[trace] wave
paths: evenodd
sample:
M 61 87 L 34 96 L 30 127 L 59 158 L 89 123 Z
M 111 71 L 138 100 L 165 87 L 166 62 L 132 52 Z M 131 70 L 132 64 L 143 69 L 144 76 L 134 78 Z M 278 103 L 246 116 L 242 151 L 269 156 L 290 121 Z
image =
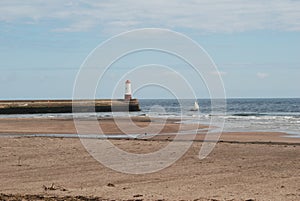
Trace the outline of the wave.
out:
M 266 116 L 266 114 L 256 113 L 234 113 L 236 114 L 231 114 L 231 116 L 243 116 L 241 117 L 246 116 L 244 117 L 251 116 L 259 117 L 262 116 Z

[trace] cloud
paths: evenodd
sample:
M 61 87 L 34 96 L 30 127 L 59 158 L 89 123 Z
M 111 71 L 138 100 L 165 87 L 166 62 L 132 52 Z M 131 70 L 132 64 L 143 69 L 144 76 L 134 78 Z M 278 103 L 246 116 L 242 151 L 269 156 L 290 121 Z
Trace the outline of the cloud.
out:
M 159 0 L 143 1 L 127 0 L 119 1 L 115 0 L 109 1 L 88 0 L 84 1 L 64 0 L 53 0 L 49 1 L 39 0 L 29 0 L 25 1 L 17 0 L 0 0 L 0 21 L 9 23 L 20 22 L 31 22 L 38 23 L 44 20 L 57 20 L 57 26 L 53 31 L 72 32 L 86 31 L 100 26 L 103 32 L 116 32 L 123 31 L 135 28 L 148 27 L 158 27 L 174 29 L 191 29 L 203 32 L 239 32 L 251 30 L 274 29 L 286 31 L 300 31 L 300 1 L 290 0 L 274 0 L 270 1 L 266 0 L 205 0 L 201 1 L 195 0 L 188 0 L 184 1 L 180 0 L 164 1 Z
M 212 71 L 211 74 L 214 75 L 223 76 L 227 75 L 227 72 L 221 71 Z
M 58 32 L 80 32 L 87 31 L 89 30 L 95 26 L 96 26 L 96 23 L 94 21 L 90 20 L 84 20 L 79 22 L 73 23 L 70 25 L 66 27 L 60 28 L 56 28 L 51 31 Z
M 265 79 L 265 78 L 269 77 L 269 74 L 260 72 L 258 72 L 257 75 L 257 77 L 261 79 Z

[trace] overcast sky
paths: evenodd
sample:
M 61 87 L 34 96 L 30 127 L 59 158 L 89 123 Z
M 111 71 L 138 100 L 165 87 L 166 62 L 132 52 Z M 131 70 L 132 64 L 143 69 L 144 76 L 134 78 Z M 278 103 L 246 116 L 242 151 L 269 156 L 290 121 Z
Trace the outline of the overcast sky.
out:
M 300 97 L 300 1 L 292 0 L 182 0 L 163 1 L 159 0 L 144 1 L 128 0 L 119 1 L 83 0 L 53 0 L 49 1 L 41 0 L 0 0 L 0 99 L 57 98 L 71 98 L 75 79 L 81 65 L 92 50 L 102 42 L 117 34 L 134 29 L 151 27 L 169 29 L 186 35 L 195 41 L 204 48 L 216 64 L 218 71 L 211 74 L 219 73 L 223 79 L 227 97 Z M 109 86 L 113 84 L 109 77 L 116 75 L 124 75 L 131 65 L 153 63 L 149 58 L 175 68 L 181 68 L 184 64 L 163 54 L 159 56 L 155 54 L 142 53 L 138 57 L 118 62 L 114 67 L 105 84 Z M 138 90 L 136 94 L 139 98 L 164 98 L 168 97 L 163 91 L 156 88 L 140 89 L 134 84 L 135 78 L 130 76 L 133 82 L 133 89 Z M 209 97 L 204 82 L 194 79 L 190 82 L 199 99 Z M 99 97 L 110 97 L 109 88 L 102 87 L 102 91 L 97 93 Z M 174 84 L 179 83 L 167 74 L 164 78 Z M 189 73 L 183 75 L 188 81 Z M 165 74 L 161 73 L 159 79 Z

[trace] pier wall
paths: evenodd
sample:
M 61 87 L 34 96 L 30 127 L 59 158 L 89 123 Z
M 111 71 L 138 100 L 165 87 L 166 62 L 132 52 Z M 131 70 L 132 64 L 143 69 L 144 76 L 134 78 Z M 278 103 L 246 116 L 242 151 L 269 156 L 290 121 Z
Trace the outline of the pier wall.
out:
M 61 113 L 84 112 L 109 112 L 114 111 L 118 112 L 120 111 L 124 112 L 128 111 L 132 112 L 133 111 L 140 111 L 139 103 L 137 99 L 132 99 L 128 101 L 121 99 L 98 99 L 94 100 L 16 100 L 0 101 L 0 114 L 25 114 L 48 113 Z

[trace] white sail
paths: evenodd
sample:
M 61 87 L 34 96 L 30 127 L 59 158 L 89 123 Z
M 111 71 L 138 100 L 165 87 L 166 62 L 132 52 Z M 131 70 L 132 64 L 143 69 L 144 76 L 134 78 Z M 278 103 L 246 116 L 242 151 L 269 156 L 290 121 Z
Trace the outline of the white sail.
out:
M 194 109 L 195 109 L 199 110 L 199 106 L 197 102 L 195 101 L 194 105 Z
M 191 110 L 192 111 L 199 111 L 199 107 L 200 108 L 197 102 L 198 101 L 195 101 L 194 106 Z

